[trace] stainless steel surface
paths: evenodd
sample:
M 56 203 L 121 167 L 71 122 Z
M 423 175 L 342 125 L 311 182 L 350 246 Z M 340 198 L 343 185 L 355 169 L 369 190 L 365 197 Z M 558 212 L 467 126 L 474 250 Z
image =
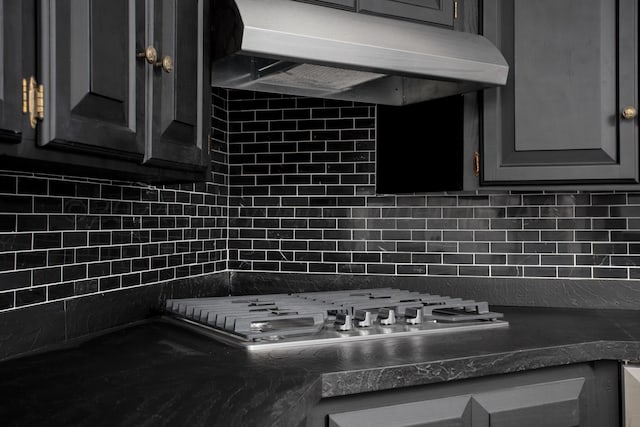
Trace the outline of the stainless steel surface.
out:
M 489 311 L 487 303 L 387 288 L 371 289 L 237 297 L 201 298 L 197 299 L 171 299 L 166 301 L 166 311 L 171 314 L 171 320 L 232 345 L 253 349 L 312 345 L 396 336 L 408 336 L 508 326 L 507 322 L 501 321 L 502 314 Z
M 482 36 L 403 21 L 356 13 L 287 0 L 217 0 L 214 7 L 212 81 L 213 86 L 393 105 L 402 105 L 480 89 L 487 87 L 506 84 L 509 67 L 502 55 L 494 45 Z

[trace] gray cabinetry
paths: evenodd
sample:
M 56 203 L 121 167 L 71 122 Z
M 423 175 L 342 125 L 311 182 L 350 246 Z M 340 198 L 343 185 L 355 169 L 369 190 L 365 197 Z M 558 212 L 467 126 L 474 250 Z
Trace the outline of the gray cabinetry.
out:
M 209 2 L 205 0 L 70 0 L 66 1 L 0 0 L 0 150 L 0 168 L 158 183 L 207 180 L 209 161 L 208 136 L 210 119 L 209 50 Z M 157 60 L 144 56 L 148 46 L 156 48 Z
M 409 20 L 452 27 L 454 23 L 454 11 L 457 1 L 455 0 L 297 0 L 310 3 L 353 10 L 364 13 L 373 14 L 382 16 Z
M 585 383 L 585 378 L 573 378 L 563 380 L 512 388 L 477 394 L 473 396 L 472 401 L 473 427 L 502 427 L 514 426 L 525 427 L 535 427 L 540 425 L 542 418 L 547 426 L 567 427 L 583 425 L 586 423 L 585 408 L 581 408 L 581 396 Z
M 307 427 L 363 427 L 452 426 L 471 427 L 544 426 L 567 427 L 579 426 L 598 427 L 618 426 L 620 422 L 618 364 L 614 362 L 596 362 L 596 363 L 576 365 L 468 380 L 407 389 L 393 390 L 324 400 L 310 412 Z
M 450 426 L 471 427 L 471 396 L 456 396 L 411 403 L 333 414 L 328 415 L 329 427 L 412 427 L 416 426 L 427 427 L 441 427 Z
M 22 130 L 22 74 L 23 62 L 33 61 L 33 54 L 29 59 L 29 43 L 33 41 L 33 35 L 28 33 L 29 16 L 33 15 L 33 5 L 30 1 L 14 0 L 0 0 L 0 142 L 16 143 L 20 141 Z
M 155 2 L 153 8 L 153 36 L 154 44 L 163 57 L 170 57 L 173 61 L 173 71 L 169 73 L 147 67 L 147 71 L 151 76 L 150 117 L 152 125 L 150 138 L 146 138 L 145 163 L 182 169 L 188 169 L 196 167 L 206 168 L 208 161 L 207 139 L 210 107 L 208 75 L 206 71 L 209 58 L 209 37 L 204 35 L 207 28 L 205 19 L 209 14 L 204 7 L 210 3 L 206 0 L 165 0 Z
M 453 26 L 454 14 L 454 0 L 358 0 L 358 9 L 364 12 L 377 14 L 387 16 L 403 18 L 448 26 Z
M 337 7 L 353 10 L 355 10 L 356 6 L 356 0 L 298 0 L 305 2 L 328 6 Z
M 144 63 L 136 59 L 136 49 L 140 49 L 144 43 L 145 18 L 144 3 L 132 0 L 88 1 L 71 1 L 43 2 L 41 44 L 42 82 L 45 88 L 45 116 L 38 134 L 40 145 L 78 151 L 82 150 L 141 161 L 144 153 L 145 128 L 144 123 L 145 96 Z
M 84 152 L 134 161 L 138 163 L 176 169 L 206 169 L 208 157 L 206 140 L 209 107 L 208 80 L 205 65 L 208 58 L 208 16 L 205 12 L 206 0 L 159 0 L 146 2 L 131 0 L 92 0 L 88 1 L 43 2 L 41 44 L 42 79 L 45 89 L 45 117 L 37 139 L 41 146 Z M 157 55 L 156 63 L 150 63 L 143 56 L 147 46 L 153 46 Z
M 638 183 L 638 131 L 637 118 L 624 119 L 621 114 L 627 106 L 638 107 L 637 65 L 638 39 L 637 35 L 638 7 L 635 0 L 568 0 L 560 2 L 553 0 L 484 0 L 483 5 L 483 35 L 498 45 L 511 67 L 509 79 L 506 87 L 484 90 L 482 150 L 482 185 L 511 184 L 634 183 Z

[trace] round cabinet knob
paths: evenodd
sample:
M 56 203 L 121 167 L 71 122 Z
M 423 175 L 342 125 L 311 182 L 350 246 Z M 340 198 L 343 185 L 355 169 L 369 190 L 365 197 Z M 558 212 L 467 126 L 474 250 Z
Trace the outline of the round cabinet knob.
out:
M 163 70 L 167 73 L 171 73 L 173 71 L 174 65 L 172 58 L 167 55 L 163 57 L 162 61 L 161 61 L 155 65 L 160 66 L 161 66 Z
M 627 120 L 629 120 L 634 119 L 637 115 L 637 110 L 635 107 L 629 106 L 623 109 L 622 113 L 622 117 Z
M 157 62 L 158 54 L 157 56 L 157 51 L 154 46 L 149 46 L 142 52 L 138 52 L 136 56 L 139 58 L 145 58 L 148 63 L 151 64 L 156 64 Z

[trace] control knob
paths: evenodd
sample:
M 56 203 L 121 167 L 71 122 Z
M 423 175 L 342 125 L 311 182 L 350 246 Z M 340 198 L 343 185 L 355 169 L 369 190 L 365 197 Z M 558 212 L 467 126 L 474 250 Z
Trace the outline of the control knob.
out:
M 334 323 L 336 330 L 341 331 L 348 331 L 352 329 L 353 329 L 352 315 L 341 313 L 337 313 L 336 315 L 336 319 Z
M 405 311 L 405 322 L 410 325 L 417 325 L 421 324 L 423 320 L 423 316 L 422 307 L 408 307 Z
M 370 311 L 362 310 L 355 310 L 354 317 L 355 322 L 356 320 L 356 325 L 359 327 L 370 327 L 372 324 L 371 313 Z
M 394 309 L 385 308 L 381 308 L 378 313 L 378 317 L 380 325 L 388 326 L 396 324 L 396 320 L 395 311 Z

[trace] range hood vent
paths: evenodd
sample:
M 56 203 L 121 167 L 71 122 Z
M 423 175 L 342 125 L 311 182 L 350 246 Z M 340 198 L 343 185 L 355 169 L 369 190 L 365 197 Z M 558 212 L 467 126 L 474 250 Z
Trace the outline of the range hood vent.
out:
M 215 0 L 213 10 L 212 86 L 391 105 L 403 105 L 477 90 L 482 88 L 506 84 L 509 67 L 498 49 L 482 36 L 397 20 L 378 17 L 288 0 Z

